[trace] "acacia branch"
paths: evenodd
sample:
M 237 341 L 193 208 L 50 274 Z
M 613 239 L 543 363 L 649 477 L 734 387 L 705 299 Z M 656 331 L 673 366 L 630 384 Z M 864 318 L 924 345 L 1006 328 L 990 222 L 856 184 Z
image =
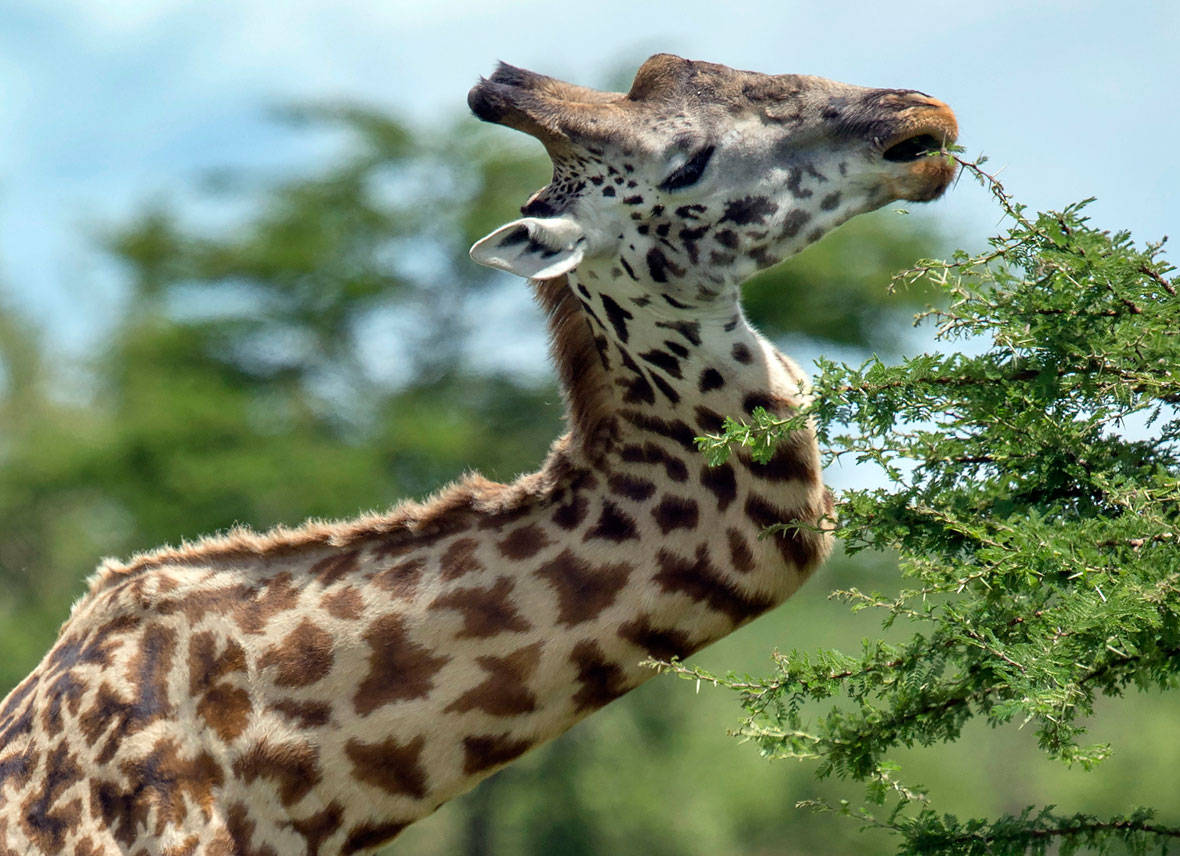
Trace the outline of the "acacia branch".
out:
M 989 845 L 1002 842 L 1019 842 L 1023 840 L 1042 840 L 1088 836 L 1099 834 L 1122 834 L 1140 832 L 1166 838 L 1180 838 L 1180 828 L 1124 818 L 1106 821 L 1088 821 L 1049 827 L 1026 826 L 999 831 L 983 830 L 953 835 L 939 835 L 928 831 L 920 833 L 924 844 L 936 844 L 941 848 L 973 844 Z M 878 824 L 886 828 L 904 834 L 910 831 L 907 827 L 896 824 Z

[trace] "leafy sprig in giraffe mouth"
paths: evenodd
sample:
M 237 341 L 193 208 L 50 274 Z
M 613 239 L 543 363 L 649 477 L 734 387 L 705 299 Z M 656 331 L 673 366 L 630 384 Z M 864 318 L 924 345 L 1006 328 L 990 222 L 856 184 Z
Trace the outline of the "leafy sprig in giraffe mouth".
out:
M 924 133 L 916 136 L 910 137 L 889 147 L 884 151 L 883 156 L 886 160 L 893 162 L 912 162 L 931 154 L 938 153 L 942 148 L 942 143 L 931 134 Z

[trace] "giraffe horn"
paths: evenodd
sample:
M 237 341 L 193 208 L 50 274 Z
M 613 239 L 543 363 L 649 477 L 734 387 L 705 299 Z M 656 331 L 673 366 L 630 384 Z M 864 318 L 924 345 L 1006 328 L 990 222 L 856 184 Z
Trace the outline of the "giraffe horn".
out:
M 619 104 L 626 97 L 623 93 L 601 91 L 565 82 L 501 62 L 491 77 L 482 79 L 468 94 L 468 105 L 479 119 L 518 130 L 538 138 L 552 154 L 568 148 L 572 143 L 600 140 L 610 137 L 617 127 Z
M 496 83 L 514 87 L 518 89 L 547 96 L 559 101 L 574 103 L 611 103 L 624 97 L 622 93 L 599 90 L 565 82 L 558 79 L 500 62 L 489 81 Z
M 630 102 L 656 101 L 664 100 L 684 94 L 692 89 L 692 77 L 695 69 L 712 65 L 707 63 L 696 63 L 672 54 L 660 53 L 652 56 L 642 64 L 637 71 L 627 97 Z

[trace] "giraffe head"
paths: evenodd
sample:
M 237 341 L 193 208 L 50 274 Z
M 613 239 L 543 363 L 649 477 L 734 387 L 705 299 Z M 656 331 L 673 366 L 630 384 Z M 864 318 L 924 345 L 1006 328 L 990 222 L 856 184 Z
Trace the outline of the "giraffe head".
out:
M 536 279 L 550 279 L 596 259 L 620 266 L 633 278 L 657 282 L 677 300 L 698 302 L 797 251 L 852 216 L 900 199 L 925 202 L 941 195 L 955 175 L 954 163 L 928 154 L 955 140 L 958 128 L 952 111 L 943 103 L 913 90 L 863 88 L 804 75 L 764 75 L 659 53 L 642 64 L 628 93 L 601 92 L 505 65 L 470 91 L 468 102 L 477 117 L 527 132 L 542 141 L 554 164 L 553 180 L 522 207 L 523 217 L 495 231 L 471 248 L 474 260 Z

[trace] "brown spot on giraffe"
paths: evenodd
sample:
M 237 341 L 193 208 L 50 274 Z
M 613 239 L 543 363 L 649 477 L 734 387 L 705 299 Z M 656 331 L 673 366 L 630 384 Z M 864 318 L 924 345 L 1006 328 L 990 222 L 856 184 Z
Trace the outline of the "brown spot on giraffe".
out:
M 707 367 L 701 371 L 698 382 L 698 392 L 704 393 L 724 387 L 725 383 L 723 375 L 715 368 L 711 367 Z
M 614 602 L 633 569 L 631 565 L 625 563 L 597 566 L 579 557 L 572 551 L 566 550 L 552 560 L 541 565 L 534 574 L 548 582 L 558 596 L 558 622 L 569 627 L 594 619 Z
M 539 664 L 543 643 L 538 642 L 520 649 L 505 657 L 488 655 L 477 657 L 476 662 L 486 674 L 485 680 L 462 695 L 444 708 L 444 712 L 464 713 L 474 710 L 480 710 L 494 716 L 513 716 L 531 712 L 537 708 L 538 700 L 528 684 Z
M 332 704 L 325 702 L 307 701 L 286 698 L 271 702 L 267 709 L 276 712 L 299 728 L 308 729 L 322 728 L 332 721 Z
M 468 736 L 463 739 L 464 753 L 464 773 L 471 775 L 496 768 L 514 760 L 530 748 L 532 744 L 526 740 L 513 739 L 508 731 L 501 734 Z
M 552 515 L 551 520 L 563 530 L 572 530 L 577 528 L 586 517 L 589 507 L 589 502 L 586 496 L 581 494 L 574 494 L 568 501 L 557 506 Z
M 584 537 L 583 541 L 602 540 L 618 543 L 629 540 L 637 540 L 639 536 L 636 528 L 634 519 L 626 513 L 613 501 L 603 499 L 600 515 L 594 527 L 588 530 Z
M 457 634 L 458 638 L 486 638 L 509 632 L 525 632 L 533 627 L 519 612 L 510 597 L 516 584 L 510 577 L 502 576 L 486 587 L 475 587 L 457 588 L 435 599 L 429 606 L 434 610 L 453 610 L 463 614 L 465 625 Z
M 63 803 L 61 798 L 76 783 L 82 780 L 83 772 L 77 763 L 77 759 L 69 751 L 69 747 L 63 743 L 46 753 L 44 759 L 46 785 L 42 790 L 29 796 L 22 805 L 21 823 L 25 833 L 36 846 L 48 853 L 59 852 L 63 845 L 66 833 L 78 824 L 80 817 L 80 805 L 77 799 Z
M 142 827 L 149 827 L 149 819 L 155 819 L 154 834 L 158 836 L 167 828 L 187 821 L 189 804 L 199 809 L 201 823 L 211 818 L 216 791 L 225 781 L 222 768 L 209 753 L 203 751 L 191 756 L 184 752 L 178 740 L 166 737 L 156 742 L 151 752 L 139 761 L 122 763 L 120 771 L 122 781 L 97 778 L 90 781 L 90 802 L 92 814 L 101 818 L 105 826 L 124 847 L 130 848 Z M 134 783 L 130 788 L 123 782 Z
M 360 683 L 353 700 L 356 712 L 365 717 L 380 707 L 403 700 L 425 697 L 434 688 L 434 676 L 451 658 L 446 655 L 433 655 L 428 648 L 414 642 L 405 629 L 405 621 L 400 615 L 390 614 L 374 620 L 363 637 L 370 648 L 369 672 Z
M 192 626 L 198 625 L 211 616 L 237 616 L 243 605 L 249 601 L 255 591 L 252 585 L 242 582 L 233 585 L 207 588 L 188 592 L 183 597 L 175 598 L 169 597 L 161 598 L 155 605 L 154 610 L 161 618 L 179 614 Z
M 264 584 L 258 585 L 243 602 L 235 603 L 235 613 L 241 631 L 248 634 L 261 634 L 270 619 L 279 614 L 294 609 L 298 601 L 300 592 L 290 572 L 281 572 Z
M 656 485 L 649 480 L 622 473 L 613 473 L 608 480 L 609 489 L 615 494 L 636 502 L 643 502 L 650 498 L 656 491 Z
M 126 677 L 129 685 L 135 689 L 136 698 L 133 707 L 140 720 L 141 727 L 157 717 L 171 715 L 174 706 L 169 702 L 168 680 L 171 673 L 176 646 L 176 634 L 174 630 L 159 624 L 147 626 L 139 642 L 138 653 L 129 661 Z
M 659 445 L 650 441 L 642 444 L 630 444 L 623 446 L 620 452 L 621 459 L 629 463 L 658 464 L 663 466 L 665 476 L 673 482 L 685 482 L 688 477 L 688 469 L 683 460 L 676 456 L 667 452 Z
M 248 691 L 221 682 L 203 693 L 197 705 L 197 713 L 206 724 L 224 741 L 230 741 L 242 734 L 249 722 L 253 707 Z
M 808 537 L 806 528 L 808 515 L 794 509 L 780 509 L 769 502 L 765 497 L 752 494 L 746 499 L 745 510 L 748 516 L 762 529 L 788 524 L 799 524 L 795 527 L 777 531 L 771 537 L 784 559 L 799 567 L 806 567 L 817 560 L 821 544 Z
M 115 689 L 110 682 L 102 681 L 89 707 L 79 712 L 77 720 L 80 733 L 85 737 L 89 746 L 99 750 L 94 760 L 101 765 L 109 764 L 123 741 L 158 721 L 172 719 L 175 709 L 169 698 L 168 681 L 172 669 L 176 644 L 176 632 L 160 624 L 150 624 L 144 630 L 138 642 L 138 650 L 129 660 L 123 674 L 115 679 L 126 694 Z M 105 736 L 100 748 L 98 740 Z
M 403 822 L 386 822 L 384 823 L 365 823 L 351 829 L 341 852 L 346 856 L 363 851 L 368 851 L 390 841 L 403 831 L 409 823 Z
M 332 649 L 334 641 L 332 635 L 305 617 L 301 622 L 276 645 L 268 649 L 258 661 L 259 669 L 270 672 L 275 685 L 279 687 L 301 687 L 313 684 L 323 679 L 331 670 L 334 660 Z
M 298 741 L 280 742 L 263 739 L 252 746 L 233 762 L 233 774 L 247 783 L 264 778 L 276 789 L 280 802 L 288 807 L 297 803 L 312 790 L 322 777 L 317 751 L 313 746 Z
M 425 567 L 425 560 L 421 558 L 412 558 L 400 562 L 373 575 L 372 583 L 395 597 L 402 599 L 409 599 L 416 592 Z
M 621 416 L 639 430 L 661 436 L 675 441 L 687 452 L 696 454 L 695 433 L 691 427 L 681 419 L 664 419 L 645 412 L 628 409 L 620 412 Z
M 295 818 L 288 822 L 290 827 L 304 838 L 308 856 L 319 856 L 326 841 L 338 831 L 342 824 L 346 812 L 340 802 L 334 801 L 322 810 L 302 818 Z
M 483 569 L 482 563 L 477 560 L 474 555 L 479 546 L 479 542 L 472 538 L 460 538 L 452 543 L 443 554 L 441 558 L 442 575 L 444 579 L 451 580 L 456 579 Z
M 546 546 L 552 543 L 541 527 L 535 524 L 529 524 L 513 530 L 502 540 L 497 544 L 502 555 L 509 559 L 520 560 L 530 558 Z
M 576 711 L 585 711 L 599 708 L 625 693 L 628 688 L 626 674 L 619 664 L 607 659 L 599 643 L 593 640 L 584 640 L 577 643 L 571 653 L 570 658 L 577 670 L 577 681 L 580 686 L 578 690 L 572 697 Z
M 667 534 L 677 529 L 695 530 L 699 520 L 699 508 L 696 501 L 689 498 L 666 494 L 651 512 L 662 533 Z
M 735 570 L 743 573 L 747 573 L 753 570 L 755 566 L 754 554 L 746 538 L 741 531 L 733 527 L 728 527 L 726 533 L 731 563 Z
M 357 780 L 396 795 L 406 795 L 420 800 L 427 794 L 427 774 L 419 762 L 426 738 L 420 735 L 404 745 L 391 737 L 377 743 L 364 743 L 358 740 L 351 740 L 346 744 L 345 751 L 352 765 L 352 772 Z
M 320 582 L 325 587 L 330 586 L 357 569 L 360 550 L 355 549 L 336 554 L 329 555 L 314 564 L 309 571 L 309 575 Z
M 202 631 L 191 636 L 189 640 L 188 668 L 189 672 L 189 694 L 198 697 L 230 676 L 247 671 L 246 653 L 241 644 L 232 639 L 223 639 L 211 631 Z
M 250 809 L 240 801 L 230 804 L 226 819 L 226 839 L 219 839 L 215 845 L 219 851 L 219 856 L 279 856 L 275 848 L 265 843 L 254 846 L 255 831 L 258 824 L 250 818 Z
M 774 482 L 784 482 L 793 481 L 815 483 L 820 482 L 819 459 L 810 453 L 809 444 L 805 438 L 796 434 L 786 439 L 777 447 L 769 460 L 765 462 L 758 462 L 745 455 L 740 456 L 741 463 L 758 479 Z
M 719 511 L 725 511 L 737 496 L 737 480 L 733 465 L 725 463 L 714 467 L 703 466 L 700 473 L 700 484 L 713 495 Z
M 656 660 L 667 661 L 688 656 L 695 648 L 687 631 L 675 628 L 657 626 L 650 615 L 644 613 L 637 618 L 621 625 L 618 632 L 620 637 L 644 650 L 649 657 Z
M 660 568 L 654 579 L 665 591 L 683 593 L 695 601 L 701 602 L 713 609 L 726 615 L 735 625 L 741 623 L 773 606 L 774 602 L 765 595 L 746 592 L 735 583 L 724 578 L 723 574 L 710 562 L 707 546 L 699 545 L 692 560 L 662 549 L 657 558 Z
M 359 619 L 362 615 L 364 610 L 364 600 L 362 595 L 355 586 L 349 585 L 337 591 L 330 592 L 324 595 L 321 601 L 323 608 L 332 616 L 339 619 L 350 621 Z
M 74 856 L 102 856 L 105 852 L 93 840 L 91 836 L 87 835 L 81 838 L 75 843 L 74 850 Z M 0 824 L 0 840 L 3 840 L 5 828 Z
M 709 407 L 701 406 L 697 406 L 694 411 L 695 423 L 703 434 L 718 434 L 722 432 L 724 428 L 724 418 L 721 414 Z

